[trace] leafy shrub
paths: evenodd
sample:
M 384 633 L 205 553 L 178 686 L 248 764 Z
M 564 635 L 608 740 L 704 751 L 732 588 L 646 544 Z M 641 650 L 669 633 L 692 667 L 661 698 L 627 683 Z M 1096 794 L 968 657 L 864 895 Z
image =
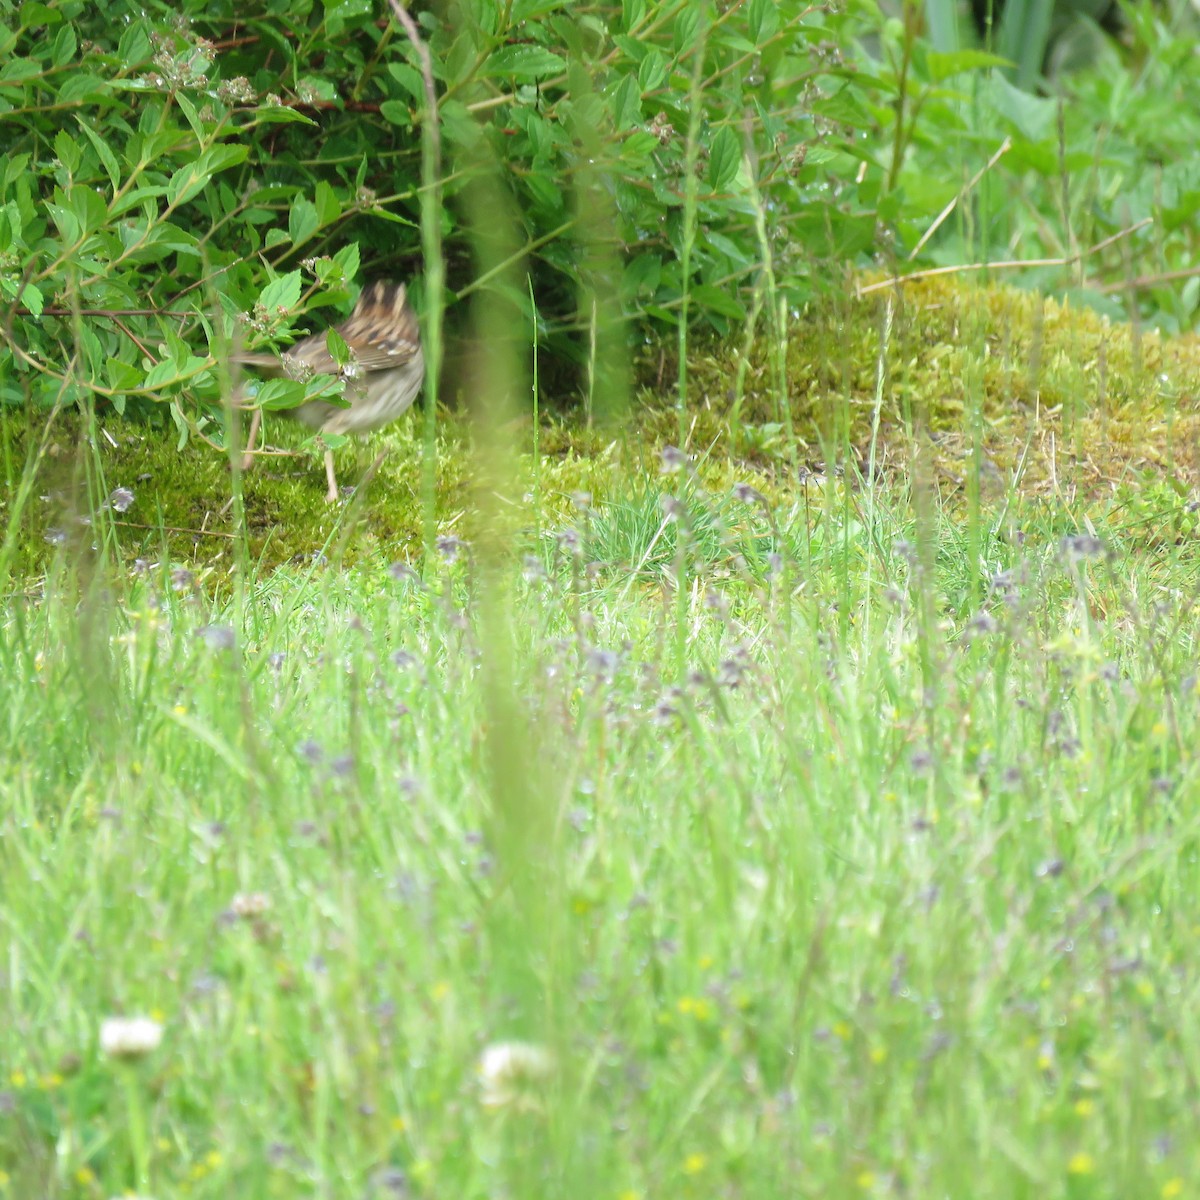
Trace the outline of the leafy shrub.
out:
M 915 9 L 882 24 L 871 6 L 635 0 L 582 7 L 560 0 L 454 0 L 416 13 L 432 56 L 444 149 L 442 226 L 454 329 L 461 300 L 487 290 L 503 294 L 552 359 L 577 366 L 594 353 L 596 327 L 669 330 L 684 312 L 726 337 L 747 321 L 776 319 L 780 299 L 795 311 L 822 286 L 841 285 L 846 270 L 878 260 L 948 263 L 1034 256 L 1060 260 L 1026 274 L 1031 284 L 1074 291 L 1112 312 L 1134 297 L 1155 321 L 1179 329 L 1192 322 L 1200 295 L 1196 282 L 1174 283 L 1195 262 L 1198 193 L 1188 161 L 1200 100 L 1188 42 L 1142 9 L 1130 14 L 1136 76 L 1109 57 L 1068 82 L 1072 104 L 1018 90 L 992 69 L 1001 60 L 978 51 L 939 53 L 927 46 Z M 220 404 L 229 342 L 271 346 L 325 322 L 304 320 L 313 309 L 346 310 L 357 276 L 411 275 L 421 304 L 419 215 L 422 90 L 418 57 L 384 3 L 277 0 L 92 5 L 25 3 L 0 26 L 0 108 L 9 154 L 0 172 L 0 288 L 11 355 L 0 359 L 0 403 L 45 406 L 94 396 L 117 407 L 167 409 L 181 433 L 224 444 Z M 482 268 L 472 236 L 471 189 L 481 182 L 497 223 L 513 223 L 509 270 Z M 284 408 L 335 386 L 323 379 L 273 384 L 265 403 Z M 1145 286 L 1113 291 L 1139 273 Z M 1007 153 L 981 171 L 1007 137 Z
M 1193 275 L 1200 248 L 1200 175 L 1193 150 L 1200 136 L 1200 76 L 1194 68 L 1198 16 L 1185 4 L 1123 6 L 1127 26 L 1120 41 L 1093 33 L 1087 67 L 1019 88 L 1001 71 L 968 74 L 966 67 L 988 63 L 979 52 L 941 53 L 932 50 L 901 21 L 887 22 L 869 53 L 872 72 L 906 101 L 895 123 L 911 130 L 895 170 L 898 256 L 924 258 L 940 264 L 1033 262 L 1029 268 L 1006 270 L 1005 278 L 1045 292 L 1070 295 L 1115 318 L 1141 318 L 1171 333 L 1193 328 L 1200 309 L 1200 282 Z M 931 215 L 944 212 L 946 218 L 931 237 Z M 1013 5 L 1012 16 L 1032 6 Z
M 0 177 L 0 249 L 13 355 L 0 382 L 3 403 L 54 404 L 92 394 L 122 408 L 131 401 L 167 401 L 181 431 L 222 440 L 217 411 L 224 346 L 234 338 L 255 346 L 288 337 L 307 310 L 345 305 L 356 273 L 419 275 L 418 203 L 422 82 L 413 48 L 383 5 L 207 2 L 91 5 L 70 0 L 56 7 L 30 2 L 1 33 L 0 103 L 11 153 Z M 692 311 L 721 333 L 743 320 L 768 247 L 797 303 L 810 292 L 813 260 L 855 260 L 873 247 L 879 184 L 854 182 L 863 157 L 857 134 L 874 122 L 859 83 L 841 57 L 860 19 L 794 2 L 710 7 L 676 0 L 633 0 L 581 9 L 562 0 L 458 0 L 418 16 L 434 60 L 444 152 L 445 238 L 452 301 L 491 283 L 478 277 L 460 201 L 474 179 L 498 171 L 532 280 L 541 344 L 562 357 L 582 358 L 597 296 L 662 327 L 677 322 L 686 288 Z M 308 385 L 280 384 L 269 403 L 285 407 L 330 385 L 320 378 Z M 695 166 L 694 244 L 685 256 L 687 172 Z

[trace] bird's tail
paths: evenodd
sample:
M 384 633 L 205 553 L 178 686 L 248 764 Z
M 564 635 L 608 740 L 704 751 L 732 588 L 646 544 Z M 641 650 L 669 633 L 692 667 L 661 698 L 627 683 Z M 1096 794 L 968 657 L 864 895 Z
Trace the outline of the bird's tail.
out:
M 281 360 L 275 354 L 260 352 L 236 351 L 232 357 L 234 362 L 243 366 L 249 366 L 259 370 L 279 372 L 282 368 Z

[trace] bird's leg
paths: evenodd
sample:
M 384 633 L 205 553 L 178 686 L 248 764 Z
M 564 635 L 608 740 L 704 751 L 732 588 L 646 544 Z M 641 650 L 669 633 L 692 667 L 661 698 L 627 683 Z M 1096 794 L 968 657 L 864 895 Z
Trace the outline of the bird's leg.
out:
M 262 412 L 261 408 L 254 408 L 245 444 L 245 452 L 242 459 L 241 468 L 243 472 L 247 471 L 254 465 L 254 443 L 261 424 L 261 418 Z
M 326 450 L 325 457 L 325 466 L 328 483 L 327 500 L 328 503 L 334 503 L 338 501 L 339 497 L 339 492 L 334 467 L 333 454 L 332 450 Z

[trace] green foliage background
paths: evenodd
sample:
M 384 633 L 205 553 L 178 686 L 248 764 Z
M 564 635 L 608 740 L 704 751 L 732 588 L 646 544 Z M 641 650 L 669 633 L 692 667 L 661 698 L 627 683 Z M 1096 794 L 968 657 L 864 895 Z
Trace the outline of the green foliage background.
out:
M 432 56 L 444 153 L 442 230 L 449 274 L 451 344 L 461 301 L 482 290 L 503 291 L 552 363 L 582 364 L 600 326 L 640 336 L 673 326 L 684 307 L 721 337 L 780 315 L 761 301 L 768 290 L 793 312 L 854 269 L 1050 257 L 1029 279 L 1044 290 L 1072 290 L 1109 312 L 1136 311 L 1176 331 L 1191 326 L 1200 296 L 1195 279 L 1175 285 L 1195 260 L 1199 189 L 1186 148 L 1196 145 L 1200 87 L 1180 33 L 1187 6 L 1132 11 L 1124 50 L 1105 42 L 1091 69 L 1058 81 L 1056 96 L 1016 89 L 993 56 L 955 41 L 933 50 L 921 8 L 909 4 L 887 19 L 873 5 L 639 0 L 582 6 L 554 0 L 457 0 L 413 9 Z M 181 434 L 224 443 L 219 407 L 229 342 L 268 345 L 325 322 L 302 320 L 314 308 L 346 309 L 358 275 L 410 276 L 421 304 L 419 215 L 421 82 L 417 55 L 384 3 L 64 3 L 0 3 L 0 126 L 7 155 L 0 171 L 0 295 L 9 354 L 0 359 L 0 403 L 46 406 L 94 395 L 118 408 L 166 402 Z M 482 269 L 467 231 L 467 193 L 478 179 L 498 180 L 496 219 L 517 224 L 512 257 L 521 270 Z M 333 385 L 276 383 L 265 406 L 288 407 Z M 694 179 L 694 246 L 688 242 L 689 179 Z
M 0 100 L 10 154 L 4 169 L 0 242 L 15 364 L 2 386 L 5 402 L 53 403 L 92 391 L 120 406 L 130 398 L 170 399 L 181 430 L 196 412 L 190 398 L 214 401 L 221 381 L 208 357 L 234 336 L 257 341 L 280 335 L 297 310 L 343 304 L 362 257 L 373 274 L 418 275 L 419 106 L 422 84 L 412 48 L 383 6 L 352 0 L 343 4 L 186 5 L 22 5 L 4 32 Z M 446 159 L 444 226 L 452 291 L 457 299 L 478 287 L 457 201 L 474 176 L 497 163 L 520 226 L 544 343 L 560 354 L 578 357 L 596 289 L 619 297 L 622 310 L 670 324 L 680 307 L 684 137 L 692 86 L 701 91 L 699 238 L 692 258 L 691 301 L 721 331 L 741 319 L 760 256 L 748 188 L 753 181 L 772 214 L 770 234 L 790 263 L 816 252 L 852 260 L 872 243 L 876 217 L 870 188 L 832 189 L 829 176 L 850 176 L 856 155 L 846 129 L 872 120 L 816 9 L 756 0 L 701 23 L 701 5 L 630 2 L 620 6 L 465 3 L 418 15 L 434 55 Z M 284 286 L 265 292 L 269 279 L 299 271 Z M 800 299 L 806 270 L 790 271 Z

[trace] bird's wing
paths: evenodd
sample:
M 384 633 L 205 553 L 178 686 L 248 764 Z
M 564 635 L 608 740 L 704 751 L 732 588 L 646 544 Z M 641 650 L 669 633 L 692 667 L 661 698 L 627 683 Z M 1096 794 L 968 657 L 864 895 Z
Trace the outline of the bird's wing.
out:
M 397 367 L 411 360 L 421 349 L 416 317 L 407 302 L 405 285 L 378 281 L 362 291 L 353 313 L 338 329 L 360 366 L 366 370 L 379 370 Z M 331 366 L 320 370 L 337 369 Z
M 413 359 L 420 351 L 420 337 L 415 315 L 407 302 L 405 285 L 382 281 L 377 281 L 363 290 L 350 317 L 336 328 L 351 352 L 353 361 L 364 371 L 382 370 L 401 366 Z M 327 350 L 326 333 L 317 333 L 304 338 L 282 353 L 282 357 L 267 353 L 240 352 L 235 356 L 237 362 L 274 376 L 293 375 L 287 364 L 301 362 L 313 373 L 337 375 L 340 367 Z

